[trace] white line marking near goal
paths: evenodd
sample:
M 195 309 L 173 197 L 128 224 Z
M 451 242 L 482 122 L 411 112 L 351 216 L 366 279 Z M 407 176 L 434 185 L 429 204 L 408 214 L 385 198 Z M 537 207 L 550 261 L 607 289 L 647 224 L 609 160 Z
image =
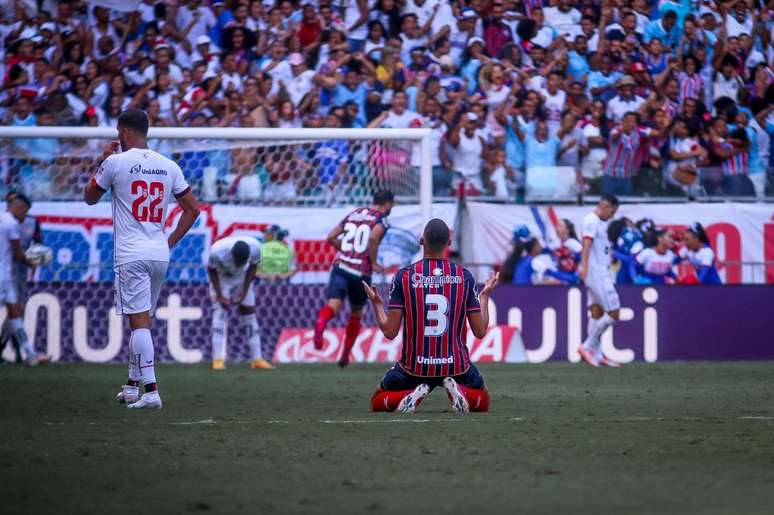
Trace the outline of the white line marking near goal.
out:
M 327 424 L 373 424 L 396 423 L 423 423 L 442 422 L 440 423 L 449 422 L 456 422 L 464 420 L 460 418 L 452 419 L 422 419 L 400 418 L 398 419 L 390 419 L 386 420 L 368 419 L 340 420 L 334 420 L 324 419 L 319 421 L 320 423 Z
M 510 421 L 522 421 L 526 420 L 525 418 L 521 417 L 515 417 L 507 419 Z
M 169 424 L 171 425 L 198 425 L 202 424 L 207 425 L 216 424 L 217 422 L 213 419 L 206 419 L 197 421 L 181 422 L 173 422 Z
M 743 417 L 738 417 L 739 420 L 774 420 L 774 416 L 741 416 Z

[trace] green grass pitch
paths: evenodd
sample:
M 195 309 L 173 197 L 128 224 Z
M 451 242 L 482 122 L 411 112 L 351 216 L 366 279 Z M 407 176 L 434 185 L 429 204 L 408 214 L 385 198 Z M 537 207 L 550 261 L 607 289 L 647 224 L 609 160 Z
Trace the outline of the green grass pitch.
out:
M 369 397 L 387 365 L 355 365 L 342 372 L 333 366 L 286 366 L 273 371 L 252 372 L 234 363 L 224 373 L 213 372 L 204 366 L 167 365 L 158 367 L 159 386 L 166 407 L 160 411 L 129 411 L 113 401 L 127 369 L 117 365 L 56 365 L 34 369 L 0 366 L 0 387 L 3 409 L 0 419 L 0 513 L 20 513 L 363 513 L 461 513 L 478 515 L 484 513 L 666 513 L 771 514 L 774 510 L 774 366 L 770 363 L 702 363 L 638 364 L 615 370 L 557 363 L 541 365 L 482 365 L 492 398 L 492 412 L 462 416 L 450 413 L 444 392 L 435 390 L 414 416 L 369 413 Z

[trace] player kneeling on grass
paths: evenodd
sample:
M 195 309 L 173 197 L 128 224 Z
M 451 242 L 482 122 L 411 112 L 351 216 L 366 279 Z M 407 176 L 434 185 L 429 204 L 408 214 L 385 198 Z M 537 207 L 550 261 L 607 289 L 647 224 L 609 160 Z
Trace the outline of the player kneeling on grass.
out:
M 467 320 L 474 335 L 481 339 L 486 333 L 489 321 L 488 308 L 489 296 L 498 280 L 497 274 L 490 277 L 481 293 L 477 295 L 475 280 L 469 271 L 445 258 L 447 248 L 450 244 L 450 230 L 441 219 L 433 219 L 425 227 L 421 241 L 424 251 L 423 259 L 399 271 L 393 281 L 387 314 L 381 296 L 364 281 L 364 288 L 374 307 L 379 327 L 387 339 L 394 339 L 403 324 L 403 341 L 400 360 L 385 375 L 371 400 L 372 411 L 398 411 L 412 414 L 434 387 L 444 385 L 452 408 L 455 412 L 488 411 L 490 400 L 480 371 L 471 363 L 464 339 Z
M 238 305 L 242 326 L 251 351 L 251 369 L 270 369 L 275 368 L 262 357 L 261 340 L 255 309 L 256 303 L 253 283 L 260 260 L 261 250 L 260 244 L 255 238 L 244 236 L 236 236 L 221 239 L 211 246 L 207 271 L 210 281 L 210 290 L 213 304 L 212 335 L 212 370 L 225 370 L 228 307 L 233 304 Z

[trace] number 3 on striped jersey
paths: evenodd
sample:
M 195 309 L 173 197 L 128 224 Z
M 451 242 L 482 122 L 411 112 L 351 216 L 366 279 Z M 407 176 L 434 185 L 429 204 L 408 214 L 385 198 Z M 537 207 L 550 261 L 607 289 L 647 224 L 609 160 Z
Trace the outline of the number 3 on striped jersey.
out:
M 435 337 L 443 335 L 446 331 L 448 326 L 448 319 L 447 315 L 448 309 L 448 301 L 445 296 L 438 294 L 428 294 L 425 298 L 425 304 L 429 306 L 426 317 L 428 322 L 435 322 L 435 325 L 426 325 L 424 328 L 424 336 L 430 336 Z

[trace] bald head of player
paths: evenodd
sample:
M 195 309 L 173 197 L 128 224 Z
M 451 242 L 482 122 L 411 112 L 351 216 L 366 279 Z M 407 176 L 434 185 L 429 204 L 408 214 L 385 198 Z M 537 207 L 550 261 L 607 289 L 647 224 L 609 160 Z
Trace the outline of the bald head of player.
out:
M 425 227 L 420 242 L 423 247 L 425 258 L 444 259 L 447 247 L 451 246 L 450 230 L 443 220 L 437 218 L 429 221 Z
M 149 119 L 144 111 L 136 108 L 131 108 L 124 111 L 118 116 L 117 127 L 118 136 L 122 151 L 126 151 L 132 148 L 147 148 L 147 134 L 149 126 Z

